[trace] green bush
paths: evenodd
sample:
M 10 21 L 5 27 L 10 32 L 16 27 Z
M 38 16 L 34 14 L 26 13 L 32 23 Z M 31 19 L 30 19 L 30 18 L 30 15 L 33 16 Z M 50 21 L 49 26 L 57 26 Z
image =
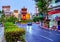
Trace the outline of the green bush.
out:
M 20 23 L 24 23 L 33 22 L 33 20 L 21 20 Z
M 8 22 L 4 23 L 4 25 L 5 29 L 4 27 L 4 33 L 6 41 L 7 42 L 17 42 L 18 40 L 24 42 L 25 42 L 23 35 L 25 35 L 25 29 L 21 28 L 19 28 L 12 23 Z

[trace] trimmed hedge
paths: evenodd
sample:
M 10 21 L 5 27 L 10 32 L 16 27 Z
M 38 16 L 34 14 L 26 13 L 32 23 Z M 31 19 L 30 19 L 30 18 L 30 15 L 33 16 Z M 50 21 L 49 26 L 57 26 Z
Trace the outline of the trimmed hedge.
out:
M 19 28 L 11 22 L 8 22 L 4 23 L 4 25 L 5 29 L 4 27 L 4 33 L 6 41 L 7 42 L 15 42 L 20 41 L 25 42 L 23 35 L 25 35 L 25 29 L 21 28 Z
M 22 23 L 33 22 L 33 20 L 21 20 L 20 22 Z

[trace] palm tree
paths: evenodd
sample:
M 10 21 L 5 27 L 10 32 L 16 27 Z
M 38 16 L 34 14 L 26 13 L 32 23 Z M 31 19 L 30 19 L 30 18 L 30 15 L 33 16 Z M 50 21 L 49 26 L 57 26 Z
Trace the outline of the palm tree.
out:
M 46 15 L 48 20 L 48 7 L 51 1 L 52 0 L 35 0 L 36 4 L 38 8 L 38 9 L 40 15 L 41 13 Z M 48 25 L 48 27 L 49 27 L 49 26 Z

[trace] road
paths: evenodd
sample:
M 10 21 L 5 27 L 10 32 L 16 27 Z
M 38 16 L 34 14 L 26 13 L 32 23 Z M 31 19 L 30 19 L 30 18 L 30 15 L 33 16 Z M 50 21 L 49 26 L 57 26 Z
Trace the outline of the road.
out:
M 26 42 L 60 42 L 60 32 L 48 30 L 43 29 L 38 26 L 41 24 L 35 24 L 35 23 L 31 26 L 27 26 L 27 24 L 22 24 L 24 25 L 20 24 L 17 24 L 18 28 L 19 27 L 25 28 L 26 32 L 26 37 L 25 38 Z

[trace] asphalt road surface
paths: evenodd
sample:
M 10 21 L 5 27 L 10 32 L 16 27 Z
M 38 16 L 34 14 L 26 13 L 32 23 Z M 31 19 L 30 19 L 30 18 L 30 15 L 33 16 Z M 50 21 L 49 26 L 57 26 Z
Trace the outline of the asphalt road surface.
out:
M 26 34 L 25 38 L 26 42 L 60 42 L 60 32 L 48 30 L 43 29 L 38 26 L 41 24 L 34 24 L 31 26 L 26 25 L 28 24 L 17 24 L 18 28 L 19 27 L 25 28 L 26 32 Z

